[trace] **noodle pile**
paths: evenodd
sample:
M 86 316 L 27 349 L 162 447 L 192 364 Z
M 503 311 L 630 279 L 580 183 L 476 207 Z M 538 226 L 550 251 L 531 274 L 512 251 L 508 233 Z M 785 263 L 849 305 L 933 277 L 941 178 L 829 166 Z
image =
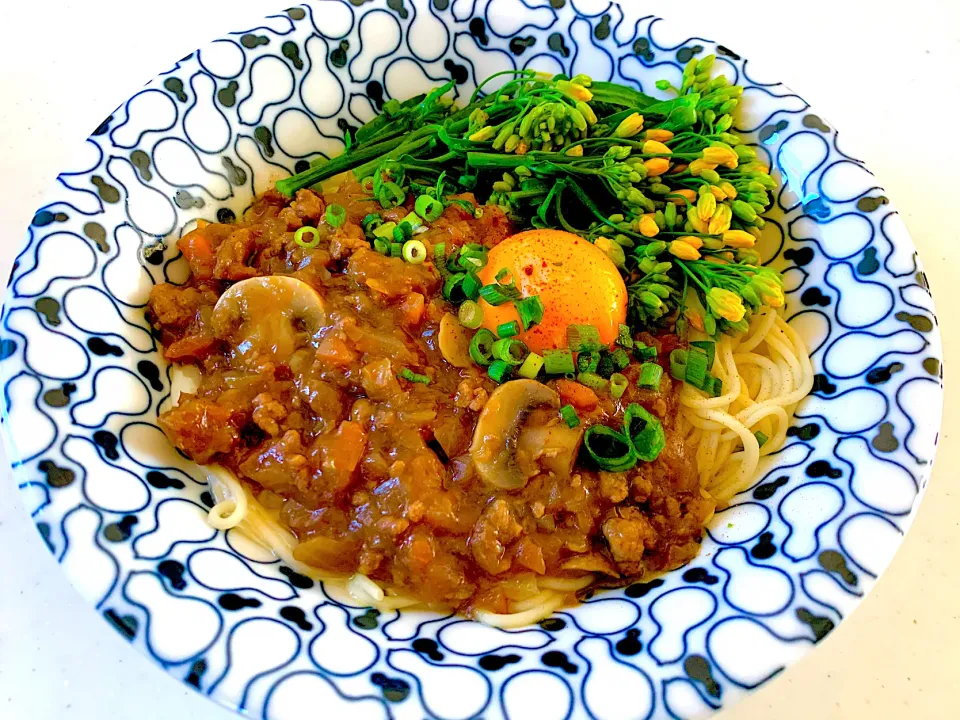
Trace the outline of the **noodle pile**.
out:
M 752 484 L 760 459 L 782 448 L 795 406 L 812 390 L 814 375 L 808 352 L 801 338 L 774 309 L 767 308 L 753 317 L 748 331 L 738 338 L 724 335 L 717 343 L 713 373 L 723 381 L 724 395 L 713 398 L 685 383 L 681 393 L 681 429 L 687 442 L 697 446 L 696 460 L 702 491 L 722 505 Z M 207 479 L 216 504 L 209 512 L 208 523 L 217 530 L 237 529 L 297 572 L 324 583 L 325 590 L 347 597 L 360 606 L 373 607 L 381 611 L 438 609 L 380 586 L 362 573 L 349 576 L 324 573 L 295 559 L 293 551 L 299 540 L 259 503 L 231 471 L 219 465 L 206 466 Z M 592 575 L 575 578 L 537 578 L 535 591 L 528 598 L 511 601 L 510 613 L 501 614 L 480 610 L 474 616 L 482 623 L 501 628 L 518 628 L 542 620 L 569 603 L 575 592 L 592 584 Z M 196 377 L 174 372 L 172 401 L 175 405 L 181 392 L 195 392 L 197 385 Z M 762 448 L 754 432 L 762 432 L 767 438 Z

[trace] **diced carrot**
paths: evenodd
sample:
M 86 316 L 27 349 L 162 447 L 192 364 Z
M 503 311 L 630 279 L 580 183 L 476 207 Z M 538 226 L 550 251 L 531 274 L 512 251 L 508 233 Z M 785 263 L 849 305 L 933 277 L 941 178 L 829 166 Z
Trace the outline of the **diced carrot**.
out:
M 346 366 L 355 361 L 356 357 L 355 353 L 348 347 L 344 341 L 337 337 L 333 336 L 329 336 L 320 342 L 316 355 L 319 360 L 342 366 Z
M 542 550 L 538 544 L 529 538 L 525 538 L 520 541 L 516 551 L 516 561 L 521 565 L 537 573 L 542 575 L 546 573 L 546 568 Z
M 193 276 L 200 280 L 207 280 L 212 278 L 216 259 L 210 241 L 201 228 L 198 227 L 180 239 L 177 244 L 187 261 Z
M 557 380 L 556 388 L 561 400 L 561 404 L 571 404 L 576 408 L 581 410 L 590 411 L 594 410 L 599 404 L 599 398 L 593 390 L 586 386 L 578 382 L 565 379 Z
M 165 358 L 172 361 L 180 361 L 190 359 L 202 359 L 208 355 L 214 347 L 217 342 L 215 338 L 205 335 L 189 335 L 172 343 L 165 349 L 164 354 Z
M 407 324 L 411 326 L 415 326 L 419 325 L 423 317 L 425 306 L 425 299 L 423 295 L 416 292 L 412 292 L 406 296 L 400 304 L 400 307 L 404 314 L 404 319 Z

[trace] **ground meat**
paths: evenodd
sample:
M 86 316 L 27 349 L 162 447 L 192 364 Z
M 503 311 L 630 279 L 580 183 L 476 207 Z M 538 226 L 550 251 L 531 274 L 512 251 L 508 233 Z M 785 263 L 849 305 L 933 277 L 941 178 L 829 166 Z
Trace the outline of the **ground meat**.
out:
M 236 422 L 236 413 L 228 408 L 206 399 L 182 395 L 180 403 L 177 407 L 160 416 L 158 422 L 176 447 L 200 463 L 208 462 L 217 454 L 230 452 L 238 442 L 240 436 Z
M 321 196 L 309 189 L 304 189 L 296 192 L 294 201 L 290 205 L 291 208 L 301 220 L 312 226 L 316 226 L 324 212 L 325 208 L 325 204 Z
M 616 503 L 622 502 L 628 495 L 629 491 L 627 481 L 623 473 L 616 473 L 600 472 L 600 481 L 601 493 L 603 497 L 611 502 Z
M 647 519 L 642 516 L 635 508 L 627 508 L 623 512 L 626 517 L 613 516 L 605 520 L 602 526 L 602 532 L 608 544 L 613 558 L 623 573 L 634 574 L 641 565 L 645 550 L 656 542 L 657 533 Z
M 262 393 L 253 398 L 253 411 L 252 416 L 253 422 L 272 438 L 280 434 L 280 426 L 278 422 L 286 417 L 288 413 L 284 405 L 277 401 L 268 393 Z
M 462 408 L 468 408 L 476 412 L 480 412 L 486 404 L 489 394 L 485 388 L 479 386 L 478 381 L 471 379 L 465 379 L 458 386 L 455 401 L 456 406 Z
M 347 273 L 357 284 L 366 286 L 389 299 L 399 299 L 414 291 L 424 294 L 433 295 L 440 283 L 440 277 L 432 263 L 411 264 L 406 262 L 401 258 L 389 257 L 376 252 L 366 247 L 358 250 L 351 255 L 347 268 Z
M 220 245 L 217 251 L 216 262 L 213 272 L 213 277 L 222 280 L 238 281 L 258 275 L 256 269 L 248 266 L 247 264 L 256 246 L 252 231 L 244 228 L 234 232 L 224 241 Z
M 216 295 L 212 293 L 208 295 L 194 287 L 182 287 L 166 284 L 159 284 L 152 288 L 148 302 L 148 310 L 160 325 L 175 328 L 184 328 L 194 321 L 201 306 L 205 304 L 213 304 L 216 300 Z
M 469 539 L 469 544 L 473 557 L 486 572 L 495 575 L 510 569 L 513 561 L 506 554 L 506 546 L 516 540 L 522 532 L 522 527 L 516 520 L 508 502 L 501 498 L 489 502 Z

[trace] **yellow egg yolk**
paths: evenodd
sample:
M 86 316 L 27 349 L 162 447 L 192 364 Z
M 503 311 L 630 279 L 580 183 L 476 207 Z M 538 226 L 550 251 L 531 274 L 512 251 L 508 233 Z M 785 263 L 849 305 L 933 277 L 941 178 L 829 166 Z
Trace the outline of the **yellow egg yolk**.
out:
M 563 231 L 545 229 L 522 232 L 506 239 L 489 251 L 487 264 L 478 274 L 484 285 L 496 283 L 496 274 L 506 267 L 524 298 L 538 295 L 544 307 L 543 321 L 516 336 L 534 352 L 567 347 L 566 330 L 570 324 L 585 324 L 598 328 L 602 342 L 612 344 L 617 338 L 620 324 L 626 321 L 627 291 L 619 270 L 603 251 L 583 238 Z M 520 318 L 512 302 L 495 307 L 480 299 L 483 316 L 483 327 L 495 332 L 500 325 Z

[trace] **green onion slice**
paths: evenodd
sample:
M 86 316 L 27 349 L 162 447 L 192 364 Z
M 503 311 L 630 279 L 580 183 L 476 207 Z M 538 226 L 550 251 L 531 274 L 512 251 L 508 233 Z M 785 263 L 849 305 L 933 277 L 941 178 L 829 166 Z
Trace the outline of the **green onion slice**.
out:
M 383 254 L 389 254 L 389 243 L 385 240 L 381 238 L 375 238 L 373 245 L 376 252 Z
M 569 428 L 574 428 L 580 425 L 580 419 L 573 406 L 568 404 L 560 408 L 560 415 Z
M 410 239 L 403 245 L 402 252 L 403 258 L 408 262 L 414 264 L 420 264 L 425 261 L 427 254 L 426 248 L 422 241 L 414 239 Z
M 570 324 L 567 329 L 567 343 L 571 351 L 576 352 L 583 352 L 598 351 L 604 347 L 600 339 L 599 330 L 595 327 L 590 325 L 576 324 Z
M 620 323 L 618 330 L 618 336 L 616 343 L 622 347 L 629 349 L 634 348 L 634 342 L 631 335 L 630 328 L 626 325 Z
M 496 334 L 501 338 L 510 338 L 519 334 L 520 328 L 517 321 L 509 321 L 498 326 Z
M 617 348 L 610 356 L 616 371 L 620 371 L 627 367 L 630 363 L 630 357 L 624 348 Z
M 544 365 L 544 358 L 536 353 L 530 352 L 525 359 L 518 372 L 521 377 L 529 379 L 535 379 Z
M 679 348 L 671 351 L 669 358 L 671 376 L 680 381 L 685 381 L 686 375 L 687 351 Z
M 438 267 L 445 266 L 446 258 L 446 243 L 441 242 L 434 245 L 434 262 Z
M 327 207 L 325 215 L 325 220 L 332 228 L 338 228 L 343 225 L 346 219 L 346 210 L 342 205 L 336 204 L 332 204 Z
M 487 256 L 486 251 L 462 248 L 458 260 L 459 266 L 465 270 L 471 270 L 475 271 L 485 267 L 487 260 Z
M 507 278 L 511 276 L 510 270 L 507 268 L 502 268 L 496 272 L 495 278 L 497 283 L 504 284 Z
M 600 356 L 600 360 L 596 371 L 598 375 L 605 378 L 609 378 L 617 369 L 610 353 L 603 352 Z
M 480 290 L 482 287 L 482 282 L 475 272 L 468 272 L 463 282 L 462 287 L 465 296 L 470 300 L 476 301 L 480 296 Z
M 659 388 L 663 372 L 662 367 L 655 363 L 648 362 L 641 365 L 640 372 L 637 382 L 638 387 L 653 390 L 658 390 Z
M 627 378 L 622 373 L 613 373 L 610 378 L 610 391 L 613 398 L 618 399 L 623 396 L 628 386 L 629 382 Z
M 406 197 L 406 193 L 397 183 L 390 181 L 381 184 L 376 198 L 385 209 L 393 208 L 403 203 Z
M 400 258 L 402 257 L 402 251 L 403 245 L 399 242 L 390 243 L 390 256 Z
M 514 286 L 507 286 L 496 284 L 482 286 L 479 292 L 481 297 L 492 306 L 498 306 L 520 298 L 520 291 Z
M 656 348 L 647 346 L 643 343 L 637 342 L 634 347 L 634 354 L 636 358 L 642 362 L 656 360 L 657 356 L 657 352 Z
M 574 360 L 571 352 L 567 349 L 548 349 L 543 352 L 545 373 L 553 375 L 562 375 L 571 374 L 575 372 Z
M 511 365 L 520 365 L 526 357 L 529 351 L 526 345 L 521 341 L 511 338 L 503 338 L 496 341 L 492 347 L 492 355 L 497 360 L 505 362 Z
M 502 383 L 509 379 L 513 369 L 511 365 L 504 361 L 498 360 L 489 365 L 488 374 L 496 383 Z
M 637 457 L 646 462 L 654 462 L 665 446 L 665 434 L 661 422 L 653 415 L 639 404 L 633 403 L 628 406 L 624 416 L 624 432 Z
M 477 303 L 472 300 L 466 300 L 460 307 L 458 311 L 458 318 L 462 326 L 471 329 L 477 329 L 482 324 L 483 318 L 483 310 Z
M 480 329 L 473 337 L 469 346 L 469 350 L 471 357 L 478 365 L 485 366 L 490 365 L 493 360 L 492 348 L 497 339 L 493 333 L 486 329 Z
M 714 341 L 692 341 L 690 345 L 703 351 L 704 351 L 707 357 L 707 368 L 709 371 L 713 367 L 715 359 L 715 349 L 716 345 Z
M 533 296 L 516 300 L 514 304 L 519 316 L 524 330 L 528 330 L 532 326 L 540 323 L 543 319 L 545 310 L 542 302 L 538 296 Z
M 429 195 L 423 194 L 418 197 L 415 203 L 415 210 L 418 215 L 428 222 L 432 222 L 438 219 L 443 213 L 444 208 L 442 203 Z
M 707 360 L 707 355 L 703 350 L 691 348 L 687 355 L 687 359 L 686 370 L 684 380 L 691 385 L 699 389 L 703 389 L 708 369 Z
M 445 281 L 442 292 L 445 299 L 457 305 L 467 299 L 463 289 L 463 283 L 466 277 L 465 273 L 457 273 L 449 276 Z
M 305 249 L 312 249 L 318 246 L 320 241 L 320 237 L 318 229 L 316 227 L 308 226 L 303 226 L 296 231 L 294 235 L 294 241 L 301 247 Z M 308 241 L 303 238 L 308 234 L 312 236 L 312 240 Z
M 597 392 L 602 392 L 607 390 L 609 386 L 609 381 L 594 373 L 581 372 L 577 376 L 577 381 Z
M 579 372 L 592 373 L 596 373 L 600 360 L 600 353 L 595 351 L 591 352 L 580 352 L 577 357 L 577 369 Z
M 403 368 L 398 374 L 399 378 L 405 379 L 411 382 L 426 385 L 432 381 L 428 376 L 415 373 L 408 368 Z
M 753 433 L 757 440 L 760 447 L 761 447 L 770 439 L 767 435 L 761 431 L 757 431 Z
M 361 222 L 361 227 L 365 233 L 371 234 L 384 223 L 381 216 L 375 213 L 370 213 L 363 218 Z
M 397 226 L 395 222 L 390 221 L 390 222 L 383 223 L 373 230 L 373 235 L 376 237 L 382 238 L 388 241 L 393 240 L 393 231 Z
M 594 425 L 587 429 L 584 438 L 584 446 L 591 457 L 601 470 L 612 472 L 620 472 L 630 469 L 636 464 L 637 456 L 635 451 L 628 438 L 612 429 L 603 425 Z

